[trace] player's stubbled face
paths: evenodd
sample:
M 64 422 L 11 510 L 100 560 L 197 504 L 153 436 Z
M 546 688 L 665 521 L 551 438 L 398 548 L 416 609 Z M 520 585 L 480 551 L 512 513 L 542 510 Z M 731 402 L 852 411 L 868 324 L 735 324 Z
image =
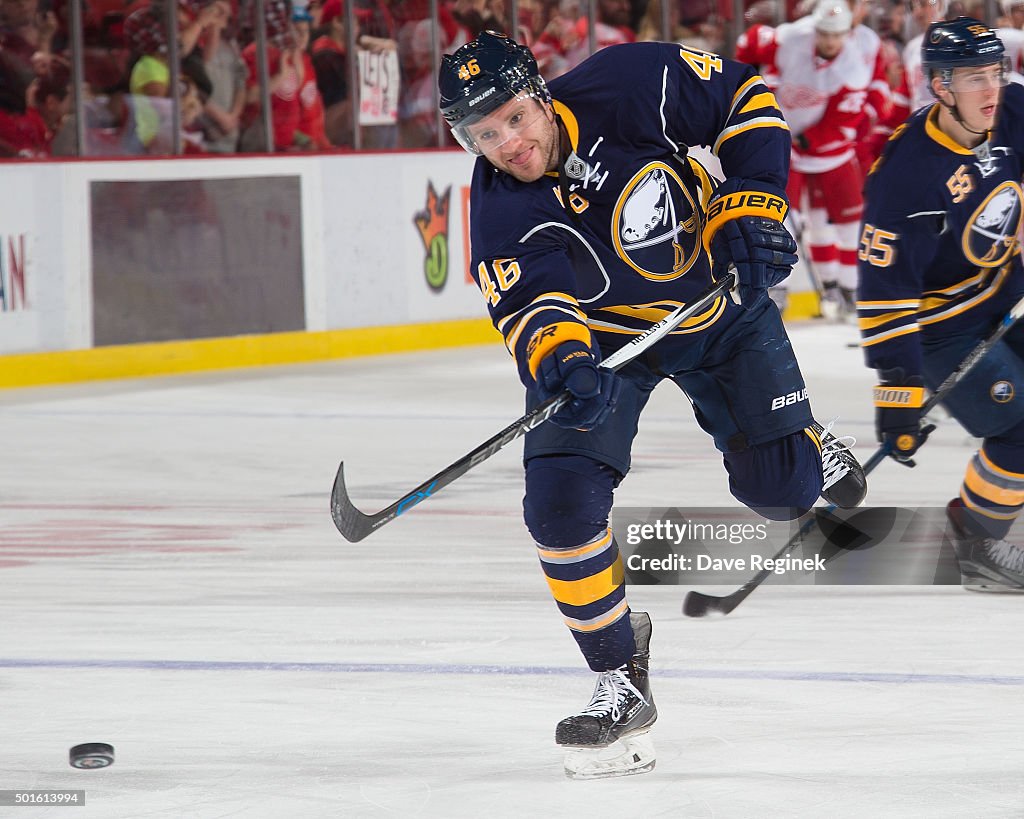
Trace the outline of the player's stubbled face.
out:
M 488 160 L 497 168 L 524 182 L 533 182 L 542 177 L 545 172 L 556 169 L 558 152 L 558 130 L 552 113 L 547 106 L 532 98 L 511 100 L 471 127 L 470 134 Z

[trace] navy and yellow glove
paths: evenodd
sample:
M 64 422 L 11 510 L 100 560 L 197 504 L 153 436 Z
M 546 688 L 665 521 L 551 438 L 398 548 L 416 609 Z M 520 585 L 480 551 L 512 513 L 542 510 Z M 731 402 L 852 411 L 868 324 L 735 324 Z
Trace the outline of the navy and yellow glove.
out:
M 782 224 L 789 207 L 784 191 L 772 185 L 754 180 L 730 178 L 719 187 L 709 201 L 706 224 L 703 233 L 703 242 L 712 259 L 712 272 L 717 280 L 726 274 L 730 265 L 735 267 L 741 304 L 749 309 L 767 298 L 767 289 L 782 282 L 790 273 L 797 260 L 795 240 Z
M 589 431 L 601 423 L 611 412 L 617 400 L 621 384 L 614 372 L 597 367 L 598 362 L 590 347 L 578 340 L 569 340 L 561 343 L 541 360 L 536 376 L 536 390 L 542 401 L 567 390 L 573 395 L 572 399 L 555 413 L 550 420 L 557 425 L 565 428 Z
M 876 436 L 878 441 L 890 447 L 889 455 L 901 464 L 911 467 L 916 465 L 912 457 L 925 442 L 935 426 L 924 422 L 922 407 L 924 403 L 924 385 L 920 376 L 906 376 L 902 368 L 879 371 L 881 383 L 874 388 L 874 401 L 876 409 Z

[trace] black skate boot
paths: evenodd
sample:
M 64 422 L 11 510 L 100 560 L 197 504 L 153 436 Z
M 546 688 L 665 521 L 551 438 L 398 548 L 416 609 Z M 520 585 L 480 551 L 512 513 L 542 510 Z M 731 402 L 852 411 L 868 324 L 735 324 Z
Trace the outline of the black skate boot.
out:
M 867 492 L 866 476 L 861 466 L 849 448 L 854 441 L 849 435 L 839 439 L 830 432 L 834 421 L 823 427 L 818 422 L 812 422 L 811 429 L 820 437 L 823 478 L 822 498 L 840 508 L 848 509 L 857 507 L 863 500 Z
M 947 504 L 947 517 L 951 525 L 953 547 L 959 562 L 963 588 L 974 591 L 1005 592 L 1024 592 L 1024 549 L 1007 541 L 973 533 L 970 529 L 966 513 L 961 499 L 957 498 Z
M 649 680 L 649 646 L 652 627 L 649 615 L 643 612 L 631 612 L 630 617 L 636 645 L 636 653 L 623 667 L 600 673 L 590 702 L 584 710 L 559 722 L 556 728 L 556 744 L 572 749 L 565 758 L 566 775 L 572 778 L 588 779 L 642 773 L 653 769 L 655 762 L 653 746 L 644 736 L 657 719 L 657 710 L 652 697 Z

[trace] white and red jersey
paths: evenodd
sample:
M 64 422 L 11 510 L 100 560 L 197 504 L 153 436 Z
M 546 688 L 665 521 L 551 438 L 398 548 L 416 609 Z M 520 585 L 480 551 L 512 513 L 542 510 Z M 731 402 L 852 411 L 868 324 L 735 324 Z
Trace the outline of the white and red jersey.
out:
M 1010 27 L 1002 27 L 995 30 L 997 35 L 1004 45 L 1006 57 L 1010 60 L 1011 73 L 1010 81 L 1020 84 L 1024 84 L 1024 30 Z
M 995 29 L 995 33 L 1002 42 L 1005 50 L 1005 54 L 1010 60 L 1012 70 L 1020 73 L 1024 63 L 1022 63 L 1022 54 L 1024 54 L 1024 30 L 1011 27 L 1002 27 Z
M 820 173 L 837 168 L 854 156 L 857 137 L 871 117 L 888 115 L 891 104 L 878 35 L 863 25 L 855 27 L 837 57 L 826 61 L 816 55 L 814 23 L 809 16 L 792 23 L 783 24 L 774 29 L 764 26 L 753 26 L 737 42 L 737 56 L 744 61 L 761 66 L 766 84 L 773 89 L 794 137 L 792 168 L 803 173 Z
M 935 102 L 935 98 L 932 94 L 924 77 L 921 58 L 921 48 L 923 40 L 923 34 L 919 34 L 908 42 L 904 48 L 903 55 L 904 68 L 908 87 L 910 94 L 910 107 L 911 113 L 926 105 L 930 105 Z
M 776 38 L 776 31 L 774 27 L 762 24 L 755 24 L 741 34 L 737 40 L 735 51 L 735 60 L 757 67 L 761 69 L 772 61 L 775 52 Z

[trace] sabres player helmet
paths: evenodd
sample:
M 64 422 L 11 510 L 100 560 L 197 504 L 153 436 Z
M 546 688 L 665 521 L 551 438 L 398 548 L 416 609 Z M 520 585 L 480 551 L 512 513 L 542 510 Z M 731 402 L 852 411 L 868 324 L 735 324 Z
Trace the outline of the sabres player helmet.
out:
M 515 99 L 530 103 L 523 111 L 529 122 L 520 123 L 526 126 L 544 111 L 542 103 L 550 102 L 551 98 L 544 80 L 540 75 L 536 60 L 530 49 L 503 35 L 485 30 L 473 41 L 462 46 L 454 54 L 442 56 L 438 80 L 441 112 L 459 143 L 468 151 L 480 155 L 484 150 L 471 127 L 505 104 Z M 491 139 L 485 147 L 492 150 L 503 143 L 498 134 L 498 140 Z
M 1003 44 L 993 30 L 976 18 L 960 17 L 954 20 L 931 23 L 922 39 L 922 65 L 928 77 L 938 72 L 945 86 L 949 86 L 954 68 L 982 66 L 998 63 L 1003 65 L 1004 86 L 1008 80 L 1010 69 Z

